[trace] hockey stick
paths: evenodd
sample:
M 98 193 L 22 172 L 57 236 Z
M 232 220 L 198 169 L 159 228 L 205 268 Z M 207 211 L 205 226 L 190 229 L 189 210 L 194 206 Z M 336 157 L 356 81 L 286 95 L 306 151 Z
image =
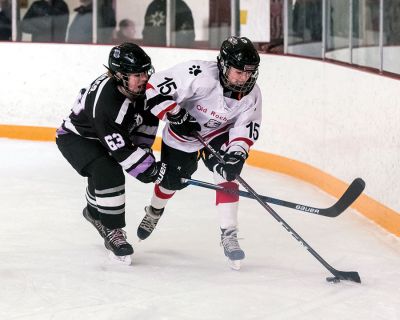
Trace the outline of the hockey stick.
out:
M 305 241 L 289 226 L 268 204 L 264 202 L 256 192 L 244 181 L 245 180 L 238 175 L 237 174 L 236 179 L 267 211 L 301 244 L 335 277 L 327 277 L 326 280 L 330 282 L 338 282 L 341 280 L 355 281 L 353 282 L 362 283 L 358 272 L 352 271 L 349 272 L 345 271 L 341 271 L 337 270 L 330 265 Z M 204 147 L 223 164 L 225 163 L 223 159 L 219 153 L 214 150 L 211 146 L 207 144 L 201 136 L 197 133 L 195 133 L 195 137 L 199 140 Z
M 365 188 L 365 182 L 360 178 L 356 178 L 351 184 L 337 202 L 329 208 L 317 208 L 270 197 L 261 195 L 258 196 L 265 202 L 286 207 L 308 213 L 332 218 L 338 216 L 346 210 L 359 196 Z M 182 178 L 181 181 L 190 185 L 197 186 L 213 190 L 221 191 L 230 194 L 237 194 L 240 196 L 254 199 L 255 197 L 250 193 L 245 191 L 223 188 L 225 187 L 193 179 L 188 179 Z

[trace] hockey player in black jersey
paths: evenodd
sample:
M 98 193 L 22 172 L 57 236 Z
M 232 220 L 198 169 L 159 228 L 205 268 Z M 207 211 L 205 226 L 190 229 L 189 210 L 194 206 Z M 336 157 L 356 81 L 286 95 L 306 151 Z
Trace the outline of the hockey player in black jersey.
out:
M 109 55 L 108 72 L 102 75 L 92 82 L 87 88 L 81 89 L 70 114 L 63 122 L 61 126 L 57 131 L 57 145 L 62 154 L 80 175 L 88 178 L 86 193 L 87 206 L 83 209 L 83 215 L 97 230 L 104 240 L 104 244 L 117 258 L 125 263 L 130 264 L 133 248 L 127 241 L 126 232 L 121 228 L 125 227 L 125 178 L 123 169 L 132 176 L 145 183 L 154 182 L 158 173 L 156 161 L 151 149 L 157 131 L 159 119 L 146 108 L 145 88 L 150 76 L 154 71 L 150 57 L 138 46 L 132 43 L 125 43 L 112 48 Z

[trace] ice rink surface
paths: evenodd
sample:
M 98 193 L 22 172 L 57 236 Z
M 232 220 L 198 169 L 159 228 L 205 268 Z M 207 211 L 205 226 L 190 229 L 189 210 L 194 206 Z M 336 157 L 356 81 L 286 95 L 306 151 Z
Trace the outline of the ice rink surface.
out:
M 173 320 L 204 319 L 292 319 L 301 320 L 400 319 L 400 241 L 375 225 L 350 208 L 337 218 L 320 217 L 277 206 L 271 206 L 330 264 L 340 271 L 359 271 L 363 284 L 342 281 L 336 284 L 327 283 L 325 278 L 331 274 L 254 200 L 242 199 L 240 207 L 240 243 L 247 256 L 240 271 L 231 271 L 219 243 L 220 232 L 214 204 L 215 198 L 214 191 L 191 186 L 180 192 L 171 200 L 156 230 L 147 240 L 139 242 L 136 236 L 136 229 L 144 214 L 143 208 L 148 203 L 152 193 L 152 185 L 143 185 L 127 176 L 127 238 L 134 245 L 133 266 L 119 265 L 109 260 L 101 239 L 96 231 L 81 215 L 85 202 L 84 193 L 86 181 L 75 173 L 58 151 L 54 143 L 0 139 L 0 190 L 1 194 L 0 253 L 0 319 L 33 319 L 38 320 L 83 319 L 87 320 L 152 319 Z M 329 207 L 336 199 L 305 183 L 286 176 L 246 166 L 241 176 L 260 194 L 317 207 Z M 200 164 L 200 168 L 193 178 L 212 182 L 210 173 Z

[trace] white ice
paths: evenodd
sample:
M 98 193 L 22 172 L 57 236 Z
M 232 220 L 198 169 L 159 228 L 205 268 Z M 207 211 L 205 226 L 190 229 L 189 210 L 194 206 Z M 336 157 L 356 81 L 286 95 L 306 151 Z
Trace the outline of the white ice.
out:
M 341 271 L 359 271 L 363 284 L 344 281 L 333 285 L 324 279 L 331 274 L 254 200 L 242 199 L 240 209 L 240 229 L 241 245 L 247 255 L 240 271 L 230 270 L 219 243 L 219 230 L 214 201 L 215 196 L 213 191 L 191 186 L 180 192 L 171 200 L 155 232 L 147 240 L 139 242 L 136 236 L 136 229 L 152 193 L 152 186 L 141 184 L 127 176 L 127 235 L 135 250 L 132 266 L 118 265 L 109 260 L 101 239 L 94 229 L 83 217 L 85 179 L 77 175 L 60 154 L 54 143 L 0 139 L 0 204 L 0 319 L 35 319 L 39 320 L 80 319 L 91 320 L 116 319 L 185 319 L 294 319 L 298 320 L 343 319 L 383 320 L 400 319 L 400 241 L 350 208 L 338 218 L 324 218 L 277 206 L 272 207 L 330 264 Z M 258 193 L 316 207 L 329 207 L 336 199 L 305 183 L 286 176 L 246 166 L 242 176 Z M 194 178 L 211 181 L 210 173 L 201 165 Z

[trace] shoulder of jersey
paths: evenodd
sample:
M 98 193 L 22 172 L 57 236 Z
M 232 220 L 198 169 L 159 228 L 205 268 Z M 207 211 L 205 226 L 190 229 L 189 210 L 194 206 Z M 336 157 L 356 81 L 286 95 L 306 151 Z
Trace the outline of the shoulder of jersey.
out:
M 260 88 L 256 83 L 253 89 L 245 98 L 250 99 L 251 102 L 252 100 L 251 106 L 254 103 L 262 101 L 262 96 Z M 259 111 L 261 112 L 261 108 L 258 109 L 260 109 Z
M 261 95 L 261 90 L 258 84 L 256 83 L 252 91 L 253 94 L 257 95 Z
M 186 73 L 186 78 L 188 82 L 196 83 L 196 86 L 205 88 L 209 87 L 214 88 L 217 81 L 219 84 L 219 77 L 218 68 L 216 62 L 208 61 L 196 60 L 192 60 L 185 63 Z
M 218 74 L 218 70 L 217 63 L 213 61 L 193 60 L 186 62 L 186 67 L 188 71 L 189 75 L 191 75 L 195 77 L 198 76 L 202 76 L 206 75 L 208 76 L 213 75 L 217 75 Z
M 102 113 L 111 115 L 119 112 L 119 110 L 126 98 L 118 89 L 110 78 L 103 88 L 98 99 L 96 109 Z
M 150 78 L 149 82 L 153 85 L 163 81 L 167 78 L 171 78 L 180 86 L 189 86 L 194 83 L 199 87 L 215 87 L 215 81 L 219 81 L 218 74 L 218 68 L 216 62 L 199 60 L 190 60 L 178 64 L 168 69 L 157 72 Z
M 172 73 L 176 73 L 187 78 L 188 79 L 193 78 L 193 79 L 202 77 L 207 76 L 207 77 L 212 76 L 217 73 L 217 64 L 211 61 L 195 60 L 191 60 L 180 63 L 169 69 Z

